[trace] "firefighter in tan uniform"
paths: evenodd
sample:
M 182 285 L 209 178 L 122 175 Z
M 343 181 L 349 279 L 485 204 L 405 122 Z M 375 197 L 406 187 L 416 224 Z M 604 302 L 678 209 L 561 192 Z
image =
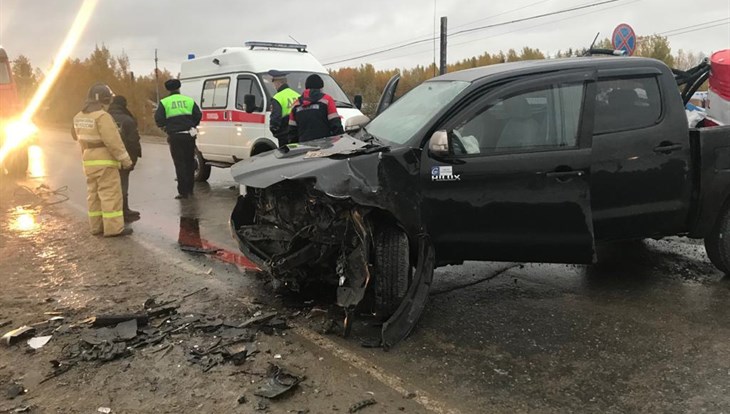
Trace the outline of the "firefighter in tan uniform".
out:
M 131 234 L 132 228 L 125 228 L 124 222 L 123 199 L 119 172 L 119 168 L 130 169 L 133 164 L 121 138 L 112 116 L 105 110 L 111 102 L 113 94 L 110 88 L 103 84 L 96 84 L 90 88 L 84 108 L 74 118 L 74 136 L 81 144 L 84 172 L 87 178 L 87 197 L 89 221 L 92 234 L 110 237 Z

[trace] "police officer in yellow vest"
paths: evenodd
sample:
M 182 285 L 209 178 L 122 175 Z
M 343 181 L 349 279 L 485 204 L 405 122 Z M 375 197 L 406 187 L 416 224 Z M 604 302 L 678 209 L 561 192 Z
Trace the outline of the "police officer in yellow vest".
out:
M 120 168 L 131 169 L 133 164 L 118 131 L 116 124 L 106 109 L 111 102 L 113 94 L 110 88 L 104 84 L 96 84 L 89 89 L 87 100 L 83 109 L 73 119 L 73 129 L 74 137 L 81 144 L 84 172 L 87 178 L 87 197 L 89 221 L 92 234 L 110 237 L 131 234 L 133 229 L 124 227 L 123 199 L 119 172 Z
M 175 199 L 184 199 L 192 196 L 194 185 L 195 155 L 197 128 L 202 118 L 202 112 L 193 99 L 180 93 L 181 82 L 176 79 L 171 79 L 165 82 L 165 88 L 171 92 L 169 96 L 161 100 L 155 114 L 155 119 L 157 126 L 164 130 L 168 136 L 168 142 L 176 173 L 178 194 Z
M 294 104 L 301 95 L 289 87 L 287 83 L 286 73 L 275 70 L 271 70 L 267 73 L 272 77 L 272 83 L 278 92 L 273 96 L 269 121 L 269 126 L 272 133 L 278 140 L 280 146 L 285 146 L 288 142 L 288 125 L 289 115 Z

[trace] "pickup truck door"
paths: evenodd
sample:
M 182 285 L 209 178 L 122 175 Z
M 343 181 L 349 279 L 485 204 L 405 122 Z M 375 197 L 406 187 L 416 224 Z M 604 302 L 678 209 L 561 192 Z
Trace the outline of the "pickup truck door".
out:
M 382 112 L 386 109 L 392 104 L 395 99 L 395 94 L 400 80 L 400 76 L 401 75 L 397 74 L 392 76 L 386 84 L 379 100 L 375 115 L 376 116 Z
M 591 263 L 595 256 L 590 200 L 591 130 L 595 72 L 582 70 L 558 74 L 523 78 L 486 92 L 473 103 L 458 112 L 437 129 L 446 131 L 449 136 L 451 156 L 436 157 L 426 149 L 422 154 L 421 178 L 424 197 L 422 209 L 427 231 L 434 241 L 438 261 L 465 260 L 486 260 L 536 262 Z
M 628 68 L 620 70 L 599 71 L 596 89 L 593 146 L 593 163 L 591 171 L 591 189 L 596 239 L 600 241 L 664 236 L 685 232 L 691 203 L 692 185 L 690 170 L 691 151 L 688 126 L 681 99 L 670 76 L 663 76 L 658 68 Z

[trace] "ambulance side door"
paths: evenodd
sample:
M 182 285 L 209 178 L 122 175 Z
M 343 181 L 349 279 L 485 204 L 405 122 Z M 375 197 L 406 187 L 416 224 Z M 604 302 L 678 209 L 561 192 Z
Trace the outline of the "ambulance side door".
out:
M 197 146 L 206 159 L 213 161 L 232 162 L 234 157 L 231 152 L 232 130 L 227 109 L 229 100 L 231 79 L 227 75 L 218 77 L 204 79 L 202 87 L 200 105 L 203 115 L 199 128 L 199 134 L 197 140 Z
M 266 122 L 266 109 L 268 106 L 260 80 L 255 76 L 251 74 L 241 74 L 237 76 L 237 82 L 234 106 L 232 113 L 232 117 L 234 129 L 232 140 L 232 146 L 231 150 L 233 155 L 236 159 L 243 159 L 249 157 L 255 145 L 268 139 L 270 141 L 273 139 Z M 255 107 L 250 111 L 246 111 L 244 97 L 249 94 L 255 96 Z

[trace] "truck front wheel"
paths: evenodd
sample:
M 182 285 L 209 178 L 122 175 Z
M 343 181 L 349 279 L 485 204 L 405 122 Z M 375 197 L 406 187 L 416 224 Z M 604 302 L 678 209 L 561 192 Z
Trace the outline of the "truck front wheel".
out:
M 204 182 L 208 180 L 210 176 L 211 172 L 211 166 L 207 164 L 201 152 L 197 148 L 195 151 L 195 163 L 194 180 L 197 182 Z
M 724 209 L 711 233 L 704 241 L 707 254 L 712 264 L 725 274 L 730 275 L 730 204 Z
M 7 171 L 8 175 L 15 178 L 19 178 L 24 177 L 28 169 L 29 161 L 28 151 L 27 148 L 21 147 L 9 154 L 5 161 L 5 165 L 4 167 Z M 2 173 L 1 169 L 0 173 Z
M 411 271 L 408 239 L 405 233 L 395 226 L 384 226 L 376 232 L 374 240 L 374 290 L 375 310 L 377 315 L 384 320 L 390 317 L 398 308 L 405 296 L 408 289 L 411 277 Z

